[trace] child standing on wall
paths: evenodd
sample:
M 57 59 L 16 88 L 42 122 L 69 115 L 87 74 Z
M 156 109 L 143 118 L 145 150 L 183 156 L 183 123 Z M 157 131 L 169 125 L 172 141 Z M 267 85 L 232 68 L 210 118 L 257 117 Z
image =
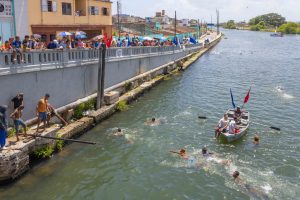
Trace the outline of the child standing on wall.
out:
M 19 128 L 20 124 L 22 126 L 24 130 L 25 136 L 26 138 L 26 128 L 27 128 L 24 122 L 21 118 L 22 116 L 22 112 L 24 108 L 24 106 L 22 105 L 16 109 L 15 110 L 15 111 L 9 116 L 13 119 L 15 127 L 16 133 L 17 142 L 19 141 L 19 137 L 18 136 L 19 132 Z

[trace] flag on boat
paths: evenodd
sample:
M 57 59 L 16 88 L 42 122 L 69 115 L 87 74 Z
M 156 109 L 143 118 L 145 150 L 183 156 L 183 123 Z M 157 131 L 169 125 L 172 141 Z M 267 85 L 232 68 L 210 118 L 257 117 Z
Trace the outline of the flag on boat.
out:
M 248 101 L 250 97 L 250 96 L 251 86 L 244 100 L 244 104 L 246 104 Z
M 231 88 L 230 89 L 231 99 L 233 108 L 236 108 L 236 105 L 235 105 L 233 96 Z

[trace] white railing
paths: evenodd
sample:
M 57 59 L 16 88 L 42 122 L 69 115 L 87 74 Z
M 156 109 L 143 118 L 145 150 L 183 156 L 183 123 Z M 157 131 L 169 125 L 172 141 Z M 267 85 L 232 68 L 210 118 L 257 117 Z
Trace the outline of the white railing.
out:
M 63 66 L 67 64 L 95 61 L 99 60 L 99 49 L 82 49 L 60 50 L 34 50 L 22 52 L 22 60 L 21 55 L 17 53 L 16 57 L 14 58 L 12 53 L 8 52 L 0 52 L 0 68 L 17 67 L 36 65 L 42 66 L 47 65 Z M 134 57 L 155 55 L 172 54 L 184 51 L 195 51 L 203 47 L 203 43 L 198 43 L 200 44 L 186 45 L 181 47 L 177 46 L 148 47 L 146 47 L 108 48 L 106 52 L 106 61 L 122 59 L 130 57 Z

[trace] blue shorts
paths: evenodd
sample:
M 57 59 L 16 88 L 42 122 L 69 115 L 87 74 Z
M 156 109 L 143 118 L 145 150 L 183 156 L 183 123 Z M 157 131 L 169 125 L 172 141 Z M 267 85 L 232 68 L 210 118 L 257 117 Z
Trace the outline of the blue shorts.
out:
M 39 114 L 38 118 L 42 121 L 46 121 L 47 119 L 47 112 L 39 112 Z
M 17 135 L 19 132 L 19 128 L 20 124 L 25 130 L 26 126 L 23 120 L 21 119 L 15 119 L 14 122 L 15 128 Z

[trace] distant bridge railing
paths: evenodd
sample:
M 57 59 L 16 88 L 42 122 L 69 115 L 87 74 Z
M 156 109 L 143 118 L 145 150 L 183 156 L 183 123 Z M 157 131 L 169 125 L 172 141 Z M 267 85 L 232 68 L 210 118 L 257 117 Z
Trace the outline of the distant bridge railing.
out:
M 64 67 L 65 65 L 78 63 L 79 64 L 93 62 L 97 61 L 99 58 L 99 49 L 81 49 L 61 50 L 58 49 L 54 50 L 34 50 L 22 52 L 22 60 L 21 55 L 17 53 L 16 57 L 14 58 L 12 52 L 0 52 L 0 71 L 2 67 L 3 68 L 17 67 L 36 66 L 43 67 L 49 66 Z M 173 46 L 151 47 L 132 47 L 112 48 L 108 48 L 106 52 L 106 60 L 109 61 L 122 59 L 130 57 L 149 56 L 161 55 L 168 54 L 172 54 L 184 51 L 190 51 L 191 53 L 196 51 L 203 47 L 202 42 L 197 44 L 188 45 L 182 46 Z

